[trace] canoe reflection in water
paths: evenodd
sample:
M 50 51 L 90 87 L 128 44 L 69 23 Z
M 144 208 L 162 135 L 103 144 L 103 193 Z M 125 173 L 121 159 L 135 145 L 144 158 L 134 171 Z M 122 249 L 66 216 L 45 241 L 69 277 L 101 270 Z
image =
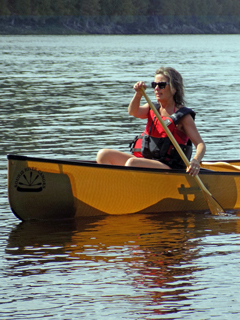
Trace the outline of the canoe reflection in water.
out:
M 25 222 L 18 225 L 10 234 L 6 251 L 6 257 L 10 265 L 7 272 L 12 276 L 28 276 L 34 274 L 37 283 L 48 283 L 48 286 L 58 285 L 61 278 L 61 286 L 64 297 L 70 288 L 74 297 L 78 296 L 77 302 L 86 299 L 86 288 L 88 284 L 92 292 L 98 292 L 102 290 L 101 303 L 107 300 L 124 299 L 138 302 L 142 300 L 149 305 L 153 313 L 167 313 L 171 308 L 165 311 L 164 304 L 174 304 L 186 303 L 190 295 L 198 292 L 201 288 L 193 286 L 195 273 L 200 270 L 196 260 L 201 256 L 199 252 L 202 248 L 202 239 L 208 235 L 212 236 L 225 233 L 239 233 L 240 229 L 239 220 L 222 217 L 217 218 L 210 215 L 179 214 L 137 214 L 125 216 L 111 216 L 77 219 L 71 221 L 43 222 Z M 99 299 L 91 295 L 90 301 Z M 47 278 L 43 278 L 45 273 Z

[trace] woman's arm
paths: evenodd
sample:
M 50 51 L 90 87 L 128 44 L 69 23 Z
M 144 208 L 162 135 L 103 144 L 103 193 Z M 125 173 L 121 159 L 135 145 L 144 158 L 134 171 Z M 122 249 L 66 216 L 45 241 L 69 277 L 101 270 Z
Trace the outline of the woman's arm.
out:
M 194 156 L 190 162 L 190 165 L 188 169 L 187 167 L 187 173 L 188 171 L 190 175 L 194 176 L 198 174 L 200 169 L 200 163 L 206 151 L 206 146 L 199 133 L 196 127 L 195 123 L 193 119 L 190 115 L 187 115 L 182 119 L 181 123 L 183 130 L 187 135 L 190 139 L 194 145 L 196 149 L 196 152 Z

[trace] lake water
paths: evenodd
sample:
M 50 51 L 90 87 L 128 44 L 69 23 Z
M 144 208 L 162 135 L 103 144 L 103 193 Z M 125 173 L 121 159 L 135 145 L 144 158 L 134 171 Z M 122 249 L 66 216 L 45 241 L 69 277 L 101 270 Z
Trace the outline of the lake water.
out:
M 240 311 L 239 287 L 240 283 L 240 212 L 219 217 L 203 214 L 191 214 L 108 216 L 99 218 L 50 223 L 36 222 L 21 223 L 9 209 L 7 194 L 7 153 L 50 158 L 94 160 L 98 150 L 105 146 L 128 152 L 128 142 L 145 128 L 145 121 L 130 117 L 127 113 L 127 106 L 133 95 L 133 83 L 143 79 L 148 85 L 152 81 L 156 69 L 162 65 L 175 67 L 184 77 L 187 104 L 197 112 L 196 124 L 207 145 L 205 160 L 240 159 L 239 143 L 240 59 L 239 35 L 100 36 L 0 36 L 0 103 L 1 107 L 0 118 L 1 141 L 0 158 L 0 258 L 0 319 L 202 319 L 238 319 Z M 146 93 L 154 100 L 153 91 L 149 88 Z

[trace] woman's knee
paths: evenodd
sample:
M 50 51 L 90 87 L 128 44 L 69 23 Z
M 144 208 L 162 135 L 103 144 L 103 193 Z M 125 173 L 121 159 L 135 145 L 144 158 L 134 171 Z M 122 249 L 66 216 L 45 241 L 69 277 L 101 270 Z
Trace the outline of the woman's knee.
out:
M 133 166 L 137 166 L 136 165 L 137 160 L 136 162 L 137 159 L 136 158 L 130 158 L 126 161 L 125 166 L 129 166 L 129 167 Z
M 96 160 L 97 162 L 98 163 L 104 164 L 107 161 L 108 164 L 109 152 L 111 150 L 107 149 L 102 149 L 98 151 Z
M 132 156 L 123 152 L 117 151 L 119 150 L 106 149 L 102 149 L 98 152 L 97 157 L 97 163 L 101 164 L 105 164 L 118 165 L 124 166 L 127 160 Z

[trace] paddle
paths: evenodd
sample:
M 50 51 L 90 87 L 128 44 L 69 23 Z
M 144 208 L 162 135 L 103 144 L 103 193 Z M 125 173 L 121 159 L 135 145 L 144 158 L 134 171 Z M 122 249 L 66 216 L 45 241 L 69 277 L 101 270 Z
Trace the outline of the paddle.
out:
M 147 95 L 144 89 L 145 88 L 141 88 L 143 94 L 146 100 L 153 111 L 155 115 L 164 129 L 167 135 L 171 141 L 173 145 L 181 157 L 187 167 L 189 167 L 190 163 L 186 156 L 175 139 L 163 120 L 155 107 Z M 207 189 L 202 182 L 198 175 L 197 175 L 194 177 L 198 185 L 203 193 L 205 199 L 208 205 L 210 210 L 213 215 L 218 215 L 225 212 L 221 206 Z

